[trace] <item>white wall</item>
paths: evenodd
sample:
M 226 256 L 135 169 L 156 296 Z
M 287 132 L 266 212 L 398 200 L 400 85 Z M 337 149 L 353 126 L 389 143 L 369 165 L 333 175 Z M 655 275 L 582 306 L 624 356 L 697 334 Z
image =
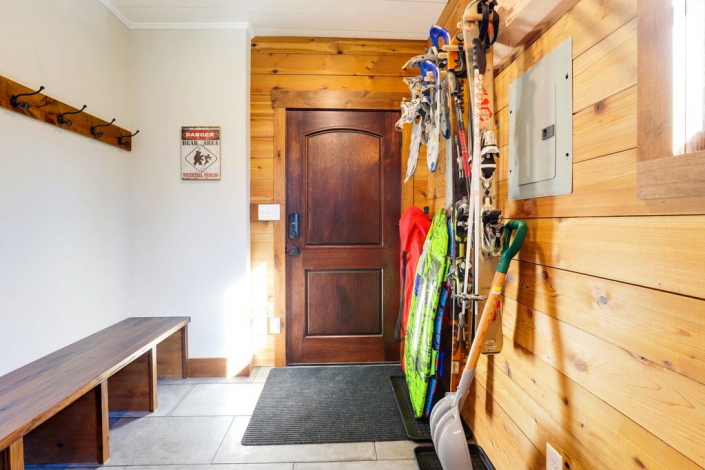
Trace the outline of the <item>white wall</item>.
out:
M 129 165 L 133 155 L 5 110 L 0 110 L 0 376 L 16 368 L 129 316 Z M 98 2 L 79 0 L 3 0 L 0 4 L 0 74 L 30 87 L 44 85 L 49 96 L 79 107 L 86 103 L 91 113 L 103 118 L 117 118 L 117 124 L 130 128 L 128 62 L 129 30 Z
M 135 126 L 141 130 L 139 144 L 133 149 L 131 226 L 132 234 L 132 314 L 137 316 L 190 315 L 189 348 L 191 357 L 228 357 L 232 371 L 240 370 L 250 359 L 249 256 L 249 73 L 250 39 L 245 30 L 134 30 L 131 35 L 130 47 L 131 67 L 131 111 Z M 222 126 L 222 181 L 181 181 L 180 176 L 180 132 L 182 126 Z

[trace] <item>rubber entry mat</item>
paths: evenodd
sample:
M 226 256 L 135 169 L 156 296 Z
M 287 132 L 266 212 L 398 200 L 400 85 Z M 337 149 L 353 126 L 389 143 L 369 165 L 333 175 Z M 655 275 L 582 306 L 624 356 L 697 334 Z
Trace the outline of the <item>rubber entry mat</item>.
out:
M 390 377 L 391 386 L 394 393 L 398 408 L 403 421 L 408 439 L 418 442 L 431 442 L 430 428 L 428 419 L 423 418 L 419 419 L 415 418 L 409 394 L 408 386 L 404 375 Z
M 246 446 L 360 442 L 407 440 L 407 435 L 392 392 L 389 386 L 389 378 L 402 372 L 399 366 L 387 366 L 366 365 L 362 366 L 314 366 L 278 368 L 271 370 L 241 443 Z
M 414 449 L 419 470 L 443 470 L 442 466 L 433 446 L 420 446 Z M 468 445 L 472 462 L 473 470 L 495 470 L 482 448 L 475 444 L 470 444 Z

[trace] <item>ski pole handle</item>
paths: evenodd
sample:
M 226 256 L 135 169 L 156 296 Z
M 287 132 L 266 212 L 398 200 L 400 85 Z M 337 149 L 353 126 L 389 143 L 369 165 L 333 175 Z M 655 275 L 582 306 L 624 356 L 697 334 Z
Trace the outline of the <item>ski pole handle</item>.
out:
M 445 29 L 439 26 L 435 25 L 430 28 L 430 35 L 433 45 L 440 50 L 439 39 L 443 39 L 443 45 L 449 45 L 451 41 L 449 32 Z
M 497 271 L 506 275 L 511 261 L 521 248 L 528 230 L 526 223 L 520 220 L 512 220 L 505 225 L 504 234 L 504 241 L 500 261 L 497 268 Z M 515 231 L 513 239 L 511 234 Z
M 425 80 L 429 72 L 433 73 L 434 80 L 434 84 L 438 86 L 439 78 L 439 70 L 437 65 L 430 61 L 425 61 L 420 64 L 421 76 Z

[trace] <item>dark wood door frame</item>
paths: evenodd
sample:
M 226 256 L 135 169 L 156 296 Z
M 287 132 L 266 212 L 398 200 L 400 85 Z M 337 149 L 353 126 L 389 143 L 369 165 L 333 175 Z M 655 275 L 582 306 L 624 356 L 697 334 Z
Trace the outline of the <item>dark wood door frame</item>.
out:
M 398 110 L 402 98 L 407 95 L 402 93 L 319 91 L 272 90 L 271 99 L 274 110 L 274 202 L 286 209 L 286 109 L 355 110 L 376 110 L 381 111 Z M 282 216 L 279 221 L 274 221 L 274 265 L 275 269 L 274 290 L 274 315 L 281 320 L 281 333 L 275 336 L 275 367 L 286 367 L 286 330 L 287 326 L 286 309 L 286 217 Z M 402 201 L 409 197 L 403 193 L 414 190 L 402 185 Z

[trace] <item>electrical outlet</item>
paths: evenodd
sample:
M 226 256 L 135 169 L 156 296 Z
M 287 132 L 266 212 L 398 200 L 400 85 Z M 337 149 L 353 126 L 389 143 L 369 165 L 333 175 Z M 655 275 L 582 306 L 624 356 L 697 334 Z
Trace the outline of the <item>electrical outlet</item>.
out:
M 281 319 L 277 317 L 269 317 L 269 334 L 280 334 L 281 332 Z
M 553 447 L 547 442 L 546 445 L 546 470 L 563 470 L 563 458 L 561 454 L 557 452 L 555 448 Z

